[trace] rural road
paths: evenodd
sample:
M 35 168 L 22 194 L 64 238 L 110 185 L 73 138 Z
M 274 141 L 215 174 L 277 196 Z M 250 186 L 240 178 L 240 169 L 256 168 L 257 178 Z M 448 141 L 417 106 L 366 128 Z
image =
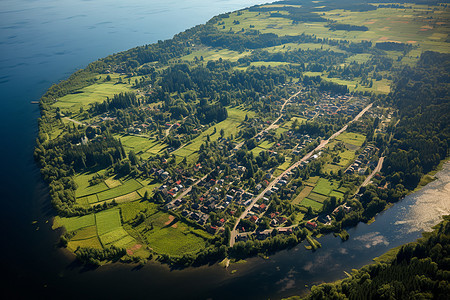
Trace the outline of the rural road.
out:
M 253 138 L 256 138 L 261 135 L 265 132 L 268 132 L 269 130 L 274 129 L 278 126 L 276 124 L 283 116 L 283 111 L 287 103 L 291 101 L 292 99 L 293 98 L 297 96 L 301 91 L 298 91 L 286 100 L 285 101 L 282 105 L 280 111 L 280 116 L 274 121 L 266 128 L 257 133 Z M 245 142 L 246 141 L 243 141 L 236 145 L 237 146 L 233 149 L 237 150 L 241 148 Z
M 69 117 L 65 117 L 63 118 L 74 123 L 78 125 L 86 126 L 84 125 L 87 125 L 83 123 L 73 119 L 67 118 Z
M 381 157 L 379 160 L 377 165 L 373 171 L 364 181 L 361 186 L 363 187 L 368 185 L 370 182 L 373 176 L 381 170 L 384 161 L 384 157 Z
M 298 166 L 303 162 L 307 160 L 316 152 L 317 152 L 326 146 L 330 141 L 338 136 L 347 129 L 348 125 L 356 121 L 368 111 L 372 106 L 372 102 L 360 112 L 357 116 L 341 129 L 335 133 L 326 140 L 322 140 L 318 146 L 313 150 L 307 154 L 301 159 L 292 165 L 281 174 L 275 179 L 259 194 L 254 199 L 236 221 L 230 236 L 230 244 L 229 242 L 230 247 L 233 247 L 237 234 L 236 230 L 237 226 L 242 219 L 244 219 L 259 199 L 263 197 L 267 191 L 271 190 L 278 182 L 285 175 Z

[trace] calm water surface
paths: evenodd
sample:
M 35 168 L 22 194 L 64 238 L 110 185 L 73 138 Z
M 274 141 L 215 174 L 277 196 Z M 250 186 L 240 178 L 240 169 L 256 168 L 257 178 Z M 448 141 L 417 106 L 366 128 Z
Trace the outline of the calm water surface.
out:
M 1 197 L 0 218 L 2 234 L 0 270 L 9 277 L 0 283 L 3 295 L 11 294 L 16 298 L 23 298 L 32 292 L 35 296 L 64 294 L 70 298 L 128 298 L 132 295 L 150 296 L 156 299 L 220 299 L 241 298 L 254 299 L 279 298 L 304 292 L 306 285 L 342 278 L 344 272 L 371 262 L 372 258 L 395 246 L 413 240 L 439 220 L 438 216 L 449 212 L 449 164 L 439 174 L 439 179 L 417 194 L 411 196 L 379 216 L 373 225 L 361 224 L 349 231 L 351 239 L 344 243 L 331 236 L 320 238 L 323 248 L 315 252 L 306 251 L 302 245 L 279 253 L 266 260 L 255 258 L 226 270 L 218 266 L 208 266 L 180 271 L 170 271 L 165 265 L 150 264 L 139 270 L 127 265 L 115 264 L 92 271 L 83 270 L 73 261 L 73 257 L 55 247 L 59 235 L 51 230 L 50 220 L 54 213 L 49 203 L 47 192 L 32 158 L 32 154 L 37 131 L 38 106 L 29 103 L 39 98 L 51 84 L 66 78 L 76 70 L 101 57 L 137 46 L 169 38 L 175 34 L 197 24 L 205 22 L 214 15 L 268 1 L 246 0 L 198 0 L 188 1 L 138 0 L 124 1 L 102 0 L 91 1 L 71 0 L 1 0 L 0 5 L 0 148 L 1 170 L 0 177 Z

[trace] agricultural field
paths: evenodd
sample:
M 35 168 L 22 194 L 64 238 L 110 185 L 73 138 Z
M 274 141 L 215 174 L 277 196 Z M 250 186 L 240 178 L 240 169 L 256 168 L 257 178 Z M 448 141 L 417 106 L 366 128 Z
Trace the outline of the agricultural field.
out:
M 75 232 L 75 235 L 69 240 L 68 248 L 74 250 L 79 246 L 82 247 L 91 247 L 99 249 L 112 245 L 125 248 L 133 246 L 136 242 L 134 238 L 127 233 L 122 226 L 120 208 L 115 208 L 100 212 L 95 214 L 91 214 L 80 217 L 63 218 L 57 217 L 54 223 L 54 228 L 63 227 L 65 228 L 67 232 Z
M 365 136 L 361 134 L 348 132 L 344 132 L 336 138 L 337 141 L 341 141 L 347 144 L 353 145 L 359 148 L 360 147 L 362 146 L 365 140 Z
M 77 185 L 77 188 L 75 194 L 77 198 L 80 197 L 87 196 L 85 195 L 90 195 L 104 191 L 108 189 L 108 187 L 104 182 L 91 186 L 89 182 L 89 180 L 93 178 L 93 177 L 99 173 L 95 172 L 91 172 L 89 171 L 82 174 L 79 174 L 74 177 L 74 180 Z
M 124 83 L 117 83 L 120 76 L 114 73 L 115 74 L 110 74 L 111 78 L 111 81 L 105 81 L 106 77 L 105 75 L 99 77 L 98 81 L 96 83 L 81 89 L 75 93 L 70 94 L 58 99 L 58 101 L 52 106 L 60 108 L 63 111 L 70 111 L 71 113 L 75 113 L 79 112 L 80 107 L 85 107 L 92 103 L 105 101 L 107 97 L 112 97 L 116 94 L 123 92 L 127 92 L 134 91 L 131 84 L 125 83 L 128 80 L 124 78 Z
M 56 217 L 54 221 L 54 228 L 58 228 L 64 226 L 68 232 L 74 231 L 87 227 L 95 225 L 95 218 L 93 214 L 89 215 L 78 217 L 64 218 L 66 217 Z
M 118 209 L 110 209 L 112 210 L 108 210 L 100 212 L 96 214 L 95 215 L 95 219 L 97 227 L 97 232 L 99 236 L 106 233 L 114 230 L 118 228 L 121 228 L 121 224 L 120 213 Z
M 327 196 L 329 195 L 331 191 L 337 188 L 338 188 L 338 183 L 333 181 L 328 180 L 323 178 L 320 178 L 314 188 L 313 191 L 315 193 Z
M 310 207 L 315 210 L 318 211 L 318 210 L 322 209 L 323 204 L 316 201 L 312 200 L 308 198 L 304 198 L 300 203 L 302 206 L 306 207 Z
M 98 200 L 102 201 L 119 197 L 128 194 L 141 188 L 142 188 L 142 186 L 137 180 L 133 179 L 130 179 L 123 181 L 122 185 L 120 185 L 114 188 L 103 191 L 97 194 Z
M 313 189 L 313 187 L 309 186 L 305 186 L 301 192 L 299 194 L 292 202 L 293 205 L 301 203 L 302 200 L 308 196 Z
M 115 137 L 120 139 L 124 147 L 126 153 L 127 153 L 131 150 L 132 150 L 138 155 L 143 154 L 141 153 L 149 151 L 153 148 L 160 144 L 157 141 L 149 139 L 150 138 L 145 137 L 130 135 L 124 134 L 126 135 L 116 135 Z M 162 149 L 158 147 L 158 151 L 156 153 L 160 151 Z
M 250 54 L 250 51 L 239 52 L 227 49 L 216 49 L 205 47 L 201 49 L 195 50 L 191 53 L 185 56 L 181 57 L 181 60 L 193 61 L 196 57 L 199 61 L 202 57 L 205 62 L 212 60 L 218 60 L 221 58 L 224 60 L 236 61 L 240 58 L 244 57 Z
M 354 11 L 338 9 L 329 11 L 315 12 L 325 18 L 341 23 L 368 27 L 368 31 L 329 30 L 326 26 L 327 22 L 301 22 L 294 24 L 289 18 L 275 17 L 270 17 L 270 12 L 254 12 L 246 10 L 231 13 L 228 18 L 220 20 L 225 24 L 216 24 L 217 28 L 224 32 L 230 32 L 257 30 L 263 33 L 274 33 L 280 36 L 287 35 L 313 34 L 321 38 L 343 39 L 358 42 L 364 40 L 369 40 L 373 42 L 384 42 L 388 41 L 408 43 L 419 46 L 423 50 L 432 50 L 444 52 L 450 52 L 449 44 L 445 42 L 450 30 L 445 25 L 450 16 L 450 12 L 441 10 L 439 14 L 434 14 L 434 19 L 429 19 L 428 12 L 433 12 L 433 8 L 423 5 L 408 5 L 408 8 L 380 8 L 370 11 Z M 289 14 L 280 7 L 272 6 L 274 12 L 282 14 Z M 298 49 L 301 47 L 289 45 L 290 49 Z M 315 46 L 306 46 L 313 50 Z M 276 52 L 281 48 L 275 48 Z

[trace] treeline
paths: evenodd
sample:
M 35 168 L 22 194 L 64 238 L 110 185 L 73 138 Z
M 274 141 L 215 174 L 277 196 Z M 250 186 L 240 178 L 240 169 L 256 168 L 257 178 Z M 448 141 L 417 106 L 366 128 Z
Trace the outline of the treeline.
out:
M 412 44 L 408 44 L 397 42 L 379 42 L 375 44 L 375 48 L 387 51 L 397 51 L 408 52 L 413 48 Z
M 335 31 L 336 30 L 355 31 L 367 31 L 369 30 L 368 27 L 364 26 L 355 25 L 336 23 L 332 23 L 325 26 L 329 28 L 329 30 Z
M 447 299 L 450 292 L 449 276 L 450 268 L 448 261 L 450 245 L 450 217 L 445 215 L 443 220 L 440 224 L 436 225 L 431 233 L 424 233 L 422 238 L 414 242 L 402 246 L 392 261 L 372 264 L 353 272 L 351 277 L 346 278 L 335 284 L 323 284 L 311 287 L 311 293 L 304 299 Z
M 237 259 L 241 259 L 257 255 L 258 254 L 270 254 L 277 251 L 296 246 L 299 242 L 307 236 L 307 231 L 304 229 L 296 229 L 296 232 L 288 235 L 280 234 L 275 231 L 274 229 L 273 236 L 263 240 L 249 240 L 245 242 L 241 241 L 235 243 L 233 247 L 229 249 L 229 257 Z
M 106 112 L 111 110 L 128 108 L 134 106 L 138 106 L 139 102 L 134 92 L 124 92 L 126 93 L 115 94 L 111 100 L 108 96 L 104 102 L 100 103 L 94 103 L 91 110 L 97 114 Z
M 107 261 L 113 261 L 113 262 L 117 261 L 125 255 L 126 255 L 126 251 L 124 248 L 120 248 L 113 246 L 102 249 L 88 248 L 78 248 L 75 252 L 77 259 L 84 264 L 91 266 L 100 266 L 102 262 Z

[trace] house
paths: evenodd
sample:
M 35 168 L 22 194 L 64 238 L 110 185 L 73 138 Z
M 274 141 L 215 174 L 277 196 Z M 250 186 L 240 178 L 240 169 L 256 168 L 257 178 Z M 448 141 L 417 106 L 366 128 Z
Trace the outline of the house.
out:
M 270 233 L 268 232 L 260 232 L 256 233 L 256 238 L 259 240 L 264 240 L 268 238 L 269 236 L 270 238 Z
M 309 221 L 306 223 L 306 227 L 312 230 L 316 229 L 317 228 L 317 224 L 315 222 Z
M 261 212 L 265 211 L 267 206 L 265 206 L 267 205 L 263 203 L 263 205 L 262 203 L 259 207 L 259 209 Z
M 254 223 L 258 223 L 256 222 L 260 219 L 256 216 L 254 215 L 250 217 L 250 221 Z
M 218 228 L 215 226 L 208 226 L 206 229 L 208 233 L 214 234 L 216 233 Z

